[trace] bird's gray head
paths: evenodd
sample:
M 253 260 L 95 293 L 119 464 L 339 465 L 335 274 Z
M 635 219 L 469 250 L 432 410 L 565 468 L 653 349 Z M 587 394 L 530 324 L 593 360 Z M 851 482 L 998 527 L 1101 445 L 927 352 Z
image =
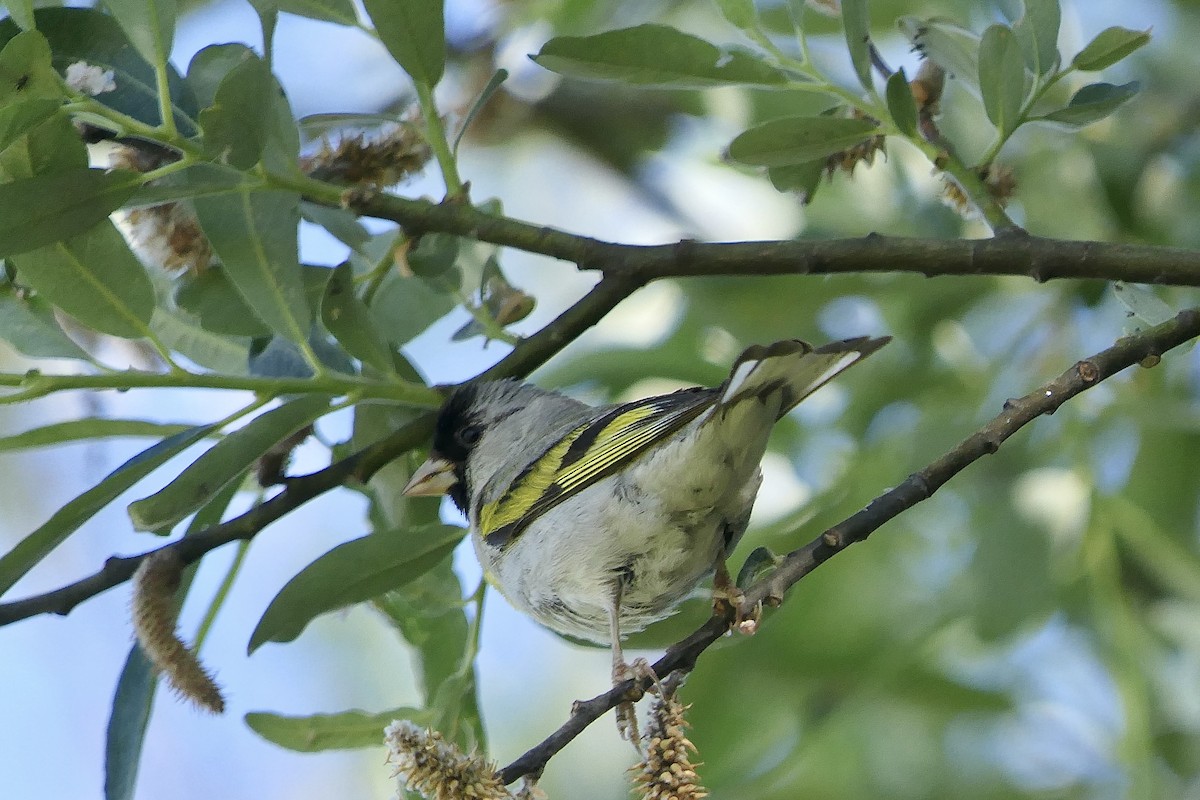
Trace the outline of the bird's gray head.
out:
M 539 443 L 550 443 L 576 423 L 588 407 L 557 393 L 543 390 L 518 380 L 507 379 L 463 385 L 453 392 L 439 413 L 432 444 L 431 457 L 438 457 L 452 463 L 455 482 L 446 492 L 460 509 L 466 513 L 473 481 L 486 482 L 496 475 L 497 470 L 509 468 L 519 469 L 539 455 Z

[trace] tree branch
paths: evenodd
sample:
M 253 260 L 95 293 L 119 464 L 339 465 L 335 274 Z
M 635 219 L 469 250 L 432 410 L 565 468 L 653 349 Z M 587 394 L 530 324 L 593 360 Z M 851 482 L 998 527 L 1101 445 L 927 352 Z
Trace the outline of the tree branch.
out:
M 973 462 L 997 451 L 1003 442 L 1035 418 L 1052 413 L 1068 400 L 1134 364 L 1151 361 L 1171 349 L 1200 336 L 1200 307 L 1184 311 L 1165 323 L 1123 338 L 1111 347 L 1073 365 L 1060 376 L 1018 399 L 1006 401 L 1000 414 L 933 463 L 873 500 L 868 506 L 786 556 L 772 572 L 747 589 L 740 611 L 744 617 L 755 612 L 760 603 L 779 605 L 788 589 L 838 552 L 856 542 L 862 541 L 885 523 L 925 499 Z M 650 679 L 625 681 L 604 694 L 576 703 L 569 718 L 557 731 L 498 772 L 506 785 L 525 775 L 539 775 L 549 760 L 597 718 L 626 699 L 638 697 L 651 686 Z M 672 646 L 652 668 L 656 675 L 665 676 L 676 670 L 690 671 L 701 653 L 729 629 L 730 621 L 716 614 L 688 637 Z
M 343 201 L 357 213 L 397 222 L 413 235 L 429 232 L 450 233 L 572 262 L 585 270 L 598 270 L 608 277 L 625 277 L 644 284 L 665 277 L 910 272 L 930 277 L 956 275 L 1023 275 L 1039 281 L 1067 279 L 1119 280 L 1138 283 L 1200 286 L 1200 251 L 1146 245 L 1048 239 L 1013 230 L 980 240 L 921 239 L 872 235 L 854 239 L 706 243 L 690 241 L 644 246 L 609 242 L 489 214 L 467 204 L 425 202 L 378 193 L 349 192 Z

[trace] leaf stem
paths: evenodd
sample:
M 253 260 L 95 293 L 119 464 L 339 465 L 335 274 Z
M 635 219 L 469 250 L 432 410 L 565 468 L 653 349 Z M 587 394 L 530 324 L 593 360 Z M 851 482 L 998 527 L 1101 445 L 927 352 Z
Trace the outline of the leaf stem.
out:
M 416 81 L 415 85 L 419 104 L 424 120 L 427 139 L 437 161 L 445 182 L 447 199 L 461 200 L 466 198 L 466 189 L 458 173 L 455 159 L 448 142 L 443 124 L 436 105 L 432 87 L 421 81 Z

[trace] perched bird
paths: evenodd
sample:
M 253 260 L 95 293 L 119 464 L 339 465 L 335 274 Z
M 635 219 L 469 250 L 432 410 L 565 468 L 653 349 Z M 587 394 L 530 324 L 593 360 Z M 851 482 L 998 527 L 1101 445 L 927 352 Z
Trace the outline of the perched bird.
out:
M 488 579 L 513 605 L 559 633 L 613 646 L 614 682 L 628 678 L 620 637 L 668 616 L 705 576 L 717 570 L 717 591 L 734 591 L 723 562 L 745 531 L 761 480 L 760 465 L 773 424 L 817 388 L 887 343 L 890 339 L 861 337 L 817 347 L 795 339 L 750 347 L 734 362 L 728 379 L 718 388 L 697 387 L 617 405 L 595 407 L 515 379 L 464 384 L 451 394 L 438 417 L 429 459 L 416 471 L 404 491 L 409 495 L 448 495 L 468 517 L 474 547 Z

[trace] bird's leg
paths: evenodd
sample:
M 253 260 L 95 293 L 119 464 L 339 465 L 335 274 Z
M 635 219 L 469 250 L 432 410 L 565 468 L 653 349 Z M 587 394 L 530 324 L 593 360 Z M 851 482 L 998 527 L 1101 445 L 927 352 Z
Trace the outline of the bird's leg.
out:
M 618 576 L 613 583 L 612 602 L 609 609 L 610 631 L 612 646 L 612 677 L 614 686 L 632 678 L 640 678 L 648 674 L 653 676 L 653 672 L 643 659 L 638 659 L 631 665 L 625 662 L 621 645 L 620 626 L 620 610 L 625 576 Z M 641 753 L 641 741 L 637 723 L 635 706 L 632 700 L 626 699 L 616 706 L 615 712 L 618 731 L 622 738 L 632 742 Z
M 713 599 L 714 612 L 730 619 L 732 628 L 747 634 L 753 634 L 757 629 L 759 613 L 758 609 L 746 616 L 741 609 L 746 596 L 732 578 L 728 570 L 724 553 L 717 558 L 713 582 L 714 586 Z

